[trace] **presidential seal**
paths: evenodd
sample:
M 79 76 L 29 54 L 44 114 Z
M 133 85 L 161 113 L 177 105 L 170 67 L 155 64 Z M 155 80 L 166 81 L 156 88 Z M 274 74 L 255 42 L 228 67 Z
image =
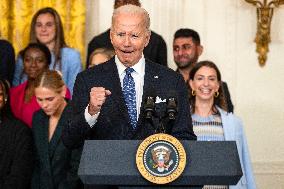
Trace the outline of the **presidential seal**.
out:
M 137 151 L 136 156 L 136 164 L 139 171 L 142 176 L 149 181 L 153 183 L 160 184 L 166 184 L 171 182 L 178 178 L 184 170 L 186 163 L 186 154 L 184 149 L 181 143 L 174 137 L 170 135 L 166 134 L 154 134 L 145 139 L 140 145 Z

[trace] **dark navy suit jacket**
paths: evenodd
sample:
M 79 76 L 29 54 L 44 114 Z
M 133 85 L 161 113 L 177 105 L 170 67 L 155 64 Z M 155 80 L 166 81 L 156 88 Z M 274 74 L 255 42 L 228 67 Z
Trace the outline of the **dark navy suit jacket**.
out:
M 124 99 L 118 72 L 114 58 L 107 61 L 107 62 L 91 68 L 79 73 L 76 79 L 71 105 L 72 107 L 72 115 L 63 133 L 63 141 L 66 146 L 70 148 L 75 148 L 83 145 L 85 139 L 108 140 L 136 140 L 143 139 L 155 133 L 155 128 L 145 120 L 143 107 L 145 102 L 144 100 L 141 105 L 140 115 L 138 121 L 136 129 L 132 128 Z M 165 125 L 166 133 L 170 134 L 180 139 L 196 140 L 196 137 L 193 132 L 191 117 L 189 109 L 188 94 L 184 81 L 181 75 L 170 69 L 150 61 L 146 59 L 143 93 L 142 99 L 146 98 L 148 91 L 150 88 L 155 90 L 156 95 L 163 99 L 169 98 L 169 91 L 174 91 L 177 99 L 178 113 L 175 121 Z M 102 107 L 96 124 L 91 128 L 85 120 L 84 116 L 84 112 L 89 102 L 90 91 L 92 87 L 103 87 L 111 91 L 111 95 L 107 97 L 105 102 Z

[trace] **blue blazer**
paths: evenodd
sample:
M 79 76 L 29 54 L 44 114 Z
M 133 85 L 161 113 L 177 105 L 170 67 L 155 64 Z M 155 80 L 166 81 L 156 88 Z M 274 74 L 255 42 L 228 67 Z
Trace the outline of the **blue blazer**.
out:
M 72 118 L 68 123 L 68 125 L 63 133 L 63 143 L 70 148 L 74 148 L 83 145 L 85 139 L 124 140 L 139 139 L 143 139 L 155 133 L 155 128 L 145 120 L 143 107 L 145 101 L 142 102 L 141 106 L 140 115 L 138 120 L 136 129 L 132 128 L 124 99 L 120 81 L 114 57 L 103 64 L 91 68 L 79 73 L 76 79 L 73 96 L 71 104 L 72 108 Z M 166 133 L 170 134 L 180 139 L 191 139 L 195 141 L 196 137 L 193 132 L 191 118 L 190 114 L 187 88 L 181 75 L 170 69 L 150 61 L 146 59 L 145 70 L 143 93 L 142 99 L 145 99 L 150 88 L 156 90 L 156 95 L 163 99 L 169 98 L 169 91 L 173 91 L 176 93 L 178 110 L 178 114 L 175 122 L 165 124 Z M 102 107 L 96 124 L 91 128 L 85 120 L 84 115 L 85 108 L 88 106 L 89 100 L 89 94 L 92 87 L 103 87 L 111 91 L 111 95 L 107 97 L 105 102 Z
M 232 113 L 228 113 L 223 110 L 219 108 L 218 109 L 221 114 L 221 116 L 224 132 L 224 136 L 226 141 L 236 141 L 238 151 L 241 165 L 243 173 L 242 177 L 236 186 L 230 186 L 230 189 L 254 189 L 256 188 L 256 184 L 254 179 L 252 167 L 250 159 L 248 147 L 244 130 L 243 129 L 243 125 L 241 120 Z

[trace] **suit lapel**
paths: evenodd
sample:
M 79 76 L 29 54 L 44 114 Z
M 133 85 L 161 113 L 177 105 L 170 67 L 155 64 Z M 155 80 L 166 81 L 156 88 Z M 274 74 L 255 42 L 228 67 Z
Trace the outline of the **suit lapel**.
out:
M 114 58 L 112 58 L 109 63 L 103 64 L 104 65 L 103 68 L 105 73 L 109 73 L 111 74 L 107 77 L 106 78 L 106 83 L 105 81 L 106 86 L 108 86 L 112 94 L 111 93 L 111 98 L 113 101 L 113 106 L 117 106 L 119 110 L 121 113 L 121 119 L 125 120 L 128 126 L 129 125 L 131 127 L 130 123 L 130 119 L 128 114 L 127 107 L 125 103 L 121 86 L 120 80 Z
M 142 125 L 143 115 L 144 109 L 145 99 L 149 90 L 153 89 L 155 90 L 159 88 L 158 85 L 159 85 L 160 77 L 160 73 L 158 69 L 154 66 L 153 67 L 153 63 L 149 62 L 146 58 L 145 63 L 145 73 L 144 80 L 143 93 L 141 105 L 139 117 L 137 126 L 141 126 Z M 158 94 L 158 91 L 155 92 Z
M 51 170 L 50 160 L 49 155 L 49 150 L 48 133 L 49 120 L 45 113 L 41 110 L 41 116 L 40 121 L 36 124 L 40 124 L 40 125 L 37 130 L 38 132 L 36 133 L 37 139 L 38 151 L 39 156 L 43 157 L 41 159 L 45 161 L 45 163 L 44 163 L 47 168 L 47 170 Z
M 217 107 L 220 113 L 221 113 L 221 117 L 223 126 L 224 133 L 224 137 L 226 141 L 234 140 L 235 137 L 234 136 L 235 131 L 233 130 L 235 129 L 234 124 L 233 126 L 231 122 L 230 124 L 230 114 L 226 112 L 225 112 L 221 109 L 218 107 Z
M 56 128 L 52 137 L 49 143 L 49 155 L 52 160 L 55 151 L 58 146 L 59 143 L 61 139 L 62 129 L 63 131 L 63 125 L 66 120 L 67 120 L 67 116 L 65 112 L 66 112 L 66 106 L 57 124 Z

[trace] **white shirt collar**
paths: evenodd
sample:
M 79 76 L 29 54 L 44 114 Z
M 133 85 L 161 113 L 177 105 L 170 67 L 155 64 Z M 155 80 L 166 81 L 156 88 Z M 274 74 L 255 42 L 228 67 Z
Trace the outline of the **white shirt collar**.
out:
M 140 60 L 133 66 L 130 68 L 133 68 L 138 75 L 143 76 L 144 76 L 145 72 L 145 59 L 143 53 L 142 56 Z M 115 57 L 115 62 L 118 70 L 119 76 L 124 76 L 125 72 L 125 70 L 127 67 L 122 64 L 118 58 L 116 54 Z

